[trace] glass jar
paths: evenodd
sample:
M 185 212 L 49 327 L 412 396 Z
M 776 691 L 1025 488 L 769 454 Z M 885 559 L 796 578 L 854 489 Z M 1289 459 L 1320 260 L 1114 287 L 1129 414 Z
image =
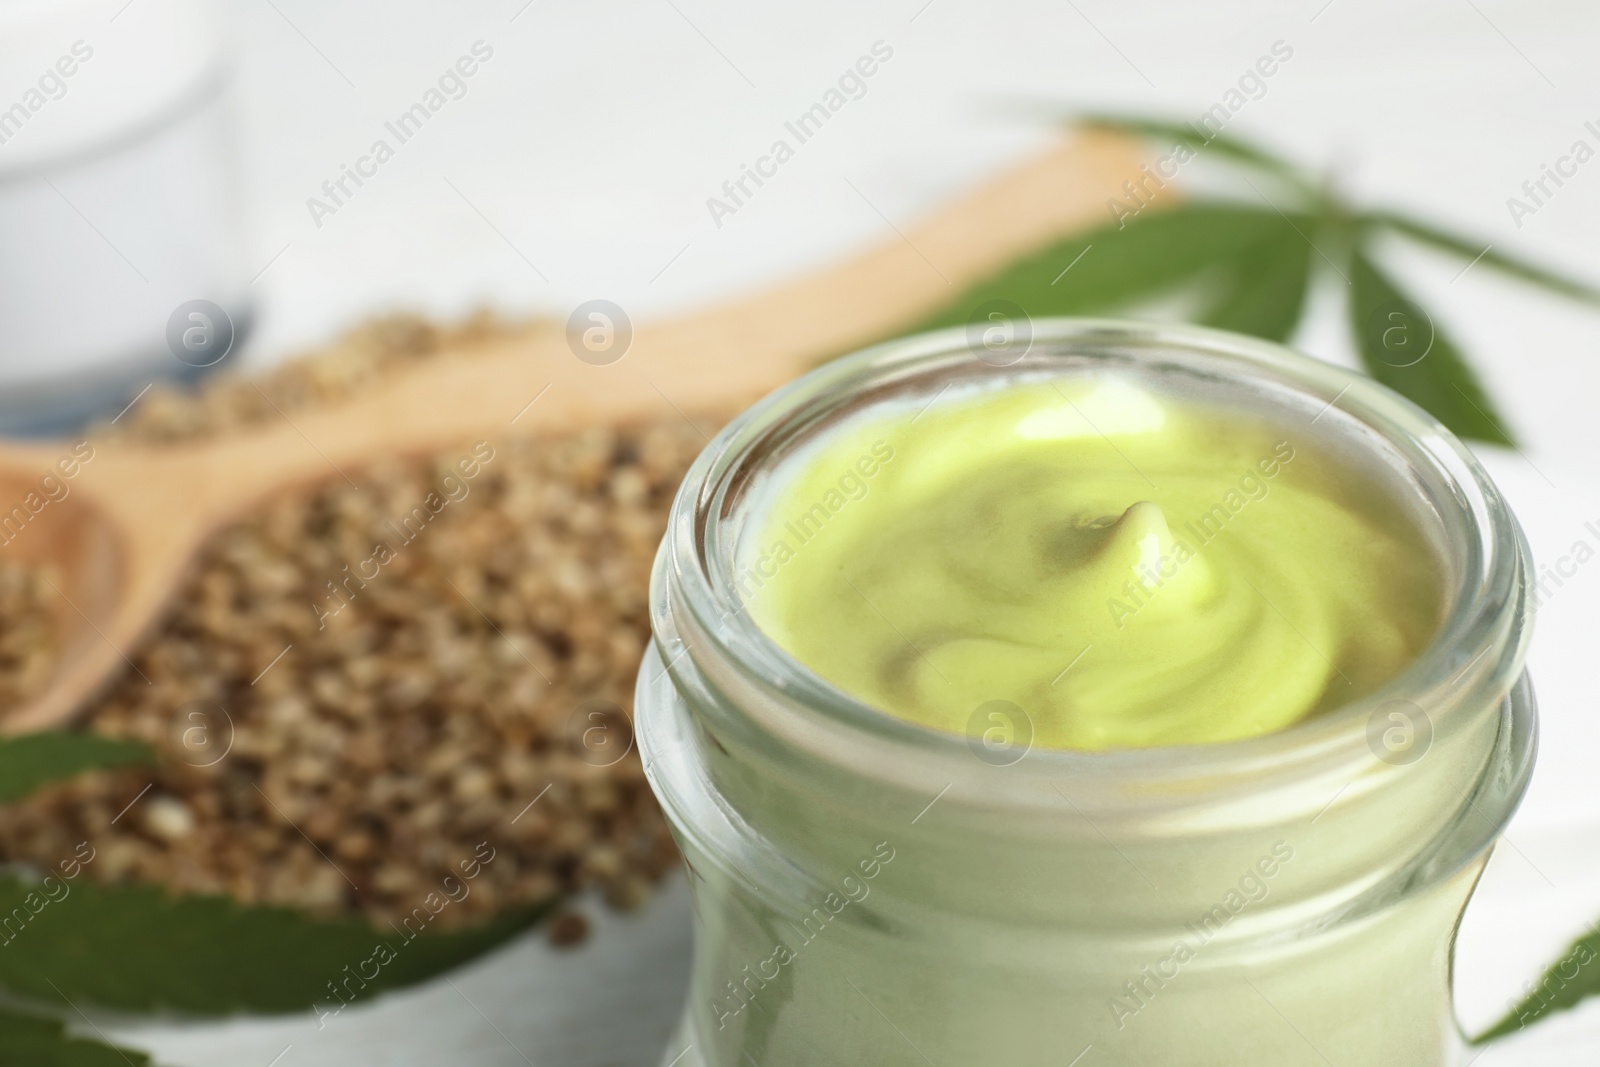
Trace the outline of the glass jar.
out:
M 91 418 L 115 416 L 156 379 L 190 380 L 213 371 L 248 331 L 254 315 L 240 201 L 225 10 L 212 0 L 0 0 L 0 338 L 0 435 L 62 435 Z M 178 340 L 200 323 L 215 345 L 197 348 Z
M 1025 356 L 998 360 L 958 329 L 896 341 L 829 364 L 772 394 L 726 427 L 693 466 L 676 500 L 651 583 L 654 642 L 639 673 L 636 723 L 648 775 L 676 833 L 691 880 L 697 931 L 693 977 L 681 1030 L 662 1062 L 681 1067 L 824 1065 L 1275 1067 L 1433 1067 L 1462 1061 L 1450 990 L 1453 936 L 1466 901 L 1532 770 L 1535 706 L 1525 673 L 1530 563 L 1520 529 L 1482 468 L 1450 433 L 1417 407 L 1368 379 L 1257 340 L 1196 328 L 1059 319 L 1035 323 Z M 791 658 L 752 623 L 736 583 L 740 535 L 757 516 L 761 486 L 784 456 L 867 404 L 935 404 L 950 386 L 1111 370 L 1192 395 L 1267 411 L 1315 438 L 1411 509 L 1439 557 L 1446 593 L 1441 629 L 1421 658 L 1369 697 L 1264 737 L 1215 745 L 1090 753 L 1031 748 L 1010 734 L 963 737 L 916 726 L 854 701 Z

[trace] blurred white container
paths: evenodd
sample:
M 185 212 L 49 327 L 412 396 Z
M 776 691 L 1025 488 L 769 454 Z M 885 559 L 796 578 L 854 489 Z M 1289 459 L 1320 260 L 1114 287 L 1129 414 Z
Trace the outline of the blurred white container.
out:
M 59 431 L 96 414 L 114 413 L 155 378 L 195 375 L 227 354 L 214 346 L 176 356 L 168 341 L 170 320 L 191 324 L 185 304 L 206 300 L 225 309 L 233 324 L 213 321 L 205 335 L 232 343 L 250 320 L 226 91 L 229 73 L 220 14 L 208 0 L 0 0 L 0 434 Z

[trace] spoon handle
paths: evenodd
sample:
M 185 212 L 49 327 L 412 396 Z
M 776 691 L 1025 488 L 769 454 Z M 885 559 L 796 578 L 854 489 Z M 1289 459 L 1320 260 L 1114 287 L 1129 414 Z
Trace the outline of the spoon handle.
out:
M 343 405 L 291 413 L 256 430 L 159 457 L 192 490 L 170 508 L 193 506 L 200 527 L 209 528 L 281 487 L 322 478 L 354 478 L 354 468 L 383 457 L 440 450 L 484 439 L 567 430 L 596 423 L 727 408 L 767 392 L 817 361 L 877 340 L 918 321 L 984 276 L 1040 245 L 1099 219 L 1107 197 L 1141 161 L 1139 145 L 1115 134 L 1085 133 L 990 182 L 848 261 L 725 306 L 635 328 L 631 343 L 605 354 L 605 366 L 583 361 L 562 329 L 544 329 L 491 344 L 469 358 L 428 360 Z
M 279 490 L 328 478 L 354 481 L 363 465 L 385 457 L 470 448 L 474 442 L 697 412 L 726 412 L 763 394 L 816 363 L 913 326 L 978 280 L 1053 239 L 1103 220 L 1106 200 L 1139 171 L 1139 144 L 1110 134 L 1084 133 L 938 211 L 916 227 L 896 228 L 882 244 L 821 272 L 724 306 L 638 327 L 621 358 L 602 366 L 580 359 L 562 330 L 531 330 L 455 358 L 430 359 L 338 406 L 279 412 L 281 418 L 201 444 L 155 446 L 119 441 L 95 443 L 96 457 L 80 471 L 69 497 L 49 513 L 60 532 L 30 531 L 29 557 L 54 558 L 68 576 L 60 615 L 66 642 L 57 676 L 44 693 L 0 720 L 4 732 L 57 725 L 71 718 L 124 663 L 171 595 L 204 537 Z M 0 481 L 34 479 L 71 445 L 0 446 Z
M 560 329 L 545 329 L 491 344 L 468 358 L 429 360 L 344 405 L 291 414 L 261 431 L 209 444 L 196 487 L 213 519 L 231 515 L 280 486 L 318 478 L 352 476 L 353 468 L 388 455 L 435 452 L 479 440 L 564 431 L 604 423 L 726 409 L 751 401 L 814 364 L 910 327 L 974 283 L 1041 245 L 1102 220 L 1106 200 L 1143 160 L 1139 144 L 1109 133 L 1085 133 L 996 179 L 843 263 L 727 305 L 635 328 L 630 345 L 613 361 L 599 366 L 578 357 L 581 345 Z

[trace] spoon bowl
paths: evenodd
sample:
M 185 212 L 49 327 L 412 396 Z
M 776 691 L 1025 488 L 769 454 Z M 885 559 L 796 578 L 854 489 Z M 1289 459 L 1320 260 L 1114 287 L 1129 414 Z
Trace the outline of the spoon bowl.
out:
M 39 468 L 25 469 L 19 465 L 0 467 L 0 501 L 16 502 L 0 521 L 0 558 L 39 570 L 53 589 L 48 604 L 57 642 L 57 668 L 47 691 L 74 705 L 92 692 L 93 686 L 72 688 L 72 681 L 90 682 L 97 672 L 113 671 L 115 664 L 98 665 L 70 677 L 62 668 L 65 664 L 93 664 L 106 645 L 94 627 L 115 615 L 129 564 L 124 538 L 110 515 L 85 494 L 72 493 L 72 482 L 59 478 L 56 483 L 67 487 L 67 495 L 55 500 L 41 492 Z M 37 514 L 30 511 L 25 502 L 45 502 Z

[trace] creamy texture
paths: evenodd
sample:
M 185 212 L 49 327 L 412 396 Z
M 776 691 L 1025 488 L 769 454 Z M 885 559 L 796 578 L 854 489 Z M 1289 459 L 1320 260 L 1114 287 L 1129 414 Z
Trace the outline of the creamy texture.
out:
M 936 399 L 927 407 L 880 407 L 845 421 L 780 466 L 740 550 L 738 586 L 756 622 L 784 649 L 831 684 L 884 711 L 933 727 L 1014 744 L 1093 750 L 1218 742 L 1261 735 L 1369 693 L 1399 673 L 1434 635 L 1442 613 L 1440 578 L 1429 544 L 1388 495 L 1316 443 L 1306 426 L 1276 425 L 1247 410 L 1207 406 L 1148 391 L 1121 377 L 1036 381 Z

